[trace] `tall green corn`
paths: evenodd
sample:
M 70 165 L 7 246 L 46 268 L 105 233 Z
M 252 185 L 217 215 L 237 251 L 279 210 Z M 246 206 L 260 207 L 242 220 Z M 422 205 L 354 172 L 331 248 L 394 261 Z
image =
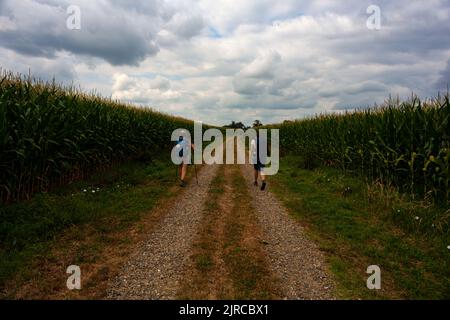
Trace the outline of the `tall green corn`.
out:
M 405 102 L 389 100 L 381 107 L 338 115 L 334 114 L 321 115 L 313 118 L 289 122 L 274 126 L 280 128 L 280 145 L 288 152 L 311 156 L 324 163 L 331 165 L 395 185 L 402 191 L 410 193 L 416 197 L 431 197 L 440 202 L 445 202 L 448 206 L 450 199 L 450 172 L 450 110 L 449 95 L 422 103 L 417 97 Z
M 80 178 L 97 170 L 108 167 L 115 163 L 139 157 L 145 154 L 156 154 L 168 148 L 171 143 L 170 138 L 173 130 L 180 127 L 192 129 L 193 125 L 192 121 L 165 115 L 151 110 L 129 106 L 93 95 L 88 95 L 70 88 L 63 88 L 56 85 L 9 74 L 3 74 L 0 80 L 0 196 L 3 203 L 28 198 L 37 192 L 46 190 L 53 186 L 61 185 Z

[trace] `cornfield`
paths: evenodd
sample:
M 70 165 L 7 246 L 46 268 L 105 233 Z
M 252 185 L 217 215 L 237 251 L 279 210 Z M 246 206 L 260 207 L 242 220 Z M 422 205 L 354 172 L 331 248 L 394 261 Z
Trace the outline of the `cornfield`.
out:
M 4 73 L 0 79 L 0 198 L 3 203 L 29 198 L 37 192 L 45 191 L 52 187 L 66 184 L 72 181 L 125 160 L 138 158 L 144 155 L 156 155 L 171 145 L 171 134 L 174 129 L 182 127 L 190 130 L 194 126 L 191 121 L 162 114 L 148 109 L 138 108 L 112 101 L 93 94 L 87 94 L 72 88 L 65 88 L 56 84 Z
M 408 193 L 417 198 L 429 198 L 448 205 L 450 200 L 449 190 L 450 186 L 450 110 L 449 95 L 422 102 L 415 96 L 406 102 L 390 99 L 382 106 L 338 115 L 334 114 L 320 115 L 316 117 L 292 122 L 288 121 L 276 127 L 280 128 L 280 144 L 285 151 L 300 154 L 319 163 L 335 166 L 367 177 L 372 180 L 379 180 L 385 183 L 394 185 L 403 192 Z

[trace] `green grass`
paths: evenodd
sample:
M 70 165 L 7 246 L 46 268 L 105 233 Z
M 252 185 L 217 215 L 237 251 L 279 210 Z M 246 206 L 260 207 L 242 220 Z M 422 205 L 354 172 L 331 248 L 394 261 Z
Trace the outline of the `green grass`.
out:
M 7 280 L 16 275 L 22 273 L 26 274 L 34 258 L 50 255 L 51 249 L 60 235 L 69 230 L 80 233 L 83 238 L 83 225 L 93 227 L 100 243 L 107 246 L 111 239 L 107 236 L 113 232 L 118 232 L 125 229 L 141 219 L 143 215 L 151 210 L 160 198 L 170 195 L 169 188 L 173 185 L 175 178 L 175 172 L 173 166 L 166 158 L 150 162 L 131 162 L 94 175 L 87 180 L 72 184 L 49 193 L 38 194 L 31 201 L 0 207 L 0 287 Z M 95 259 L 99 249 L 93 244 L 78 250 L 79 254 L 75 259 L 74 263 L 88 262 Z
M 239 300 L 270 299 L 274 297 L 274 281 L 265 262 L 265 254 L 259 246 L 259 243 L 248 241 L 258 230 L 255 225 L 256 221 L 254 210 L 249 200 L 251 197 L 244 177 L 238 166 L 234 166 L 232 173 L 233 201 L 233 207 L 230 215 L 226 216 L 225 242 L 223 247 L 224 253 L 223 257 L 229 273 L 237 292 L 236 298 Z
M 207 272 L 205 271 L 211 270 L 214 265 L 214 263 L 209 255 L 205 256 L 197 256 L 196 259 L 196 265 L 197 269 L 201 270 L 203 272 Z
M 301 157 L 289 156 L 282 159 L 280 172 L 274 179 L 274 189 L 277 194 L 286 204 L 294 216 L 307 226 L 308 234 L 318 242 L 327 255 L 331 269 L 338 283 L 337 294 L 343 298 L 381 299 L 396 298 L 421 299 L 450 299 L 450 250 L 446 248 L 450 243 L 448 208 L 435 207 L 424 202 L 413 201 L 393 190 L 382 185 L 367 184 L 363 179 L 348 175 L 339 170 L 321 167 L 311 170 L 300 169 L 302 161 Z M 367 290 L 366 281 L 368 276 L 365 272 L 369 265 L 379 265 L 382 273 L 382 290 Z
M 224 186 L 223 167 L 222 167 L 219 174 L 216 175 L 212 181 L 208 193 L 208 199 L 205 203 L 204 213 L 205 217 L 202 227 L 204 228 L 200 234 L 201 236 L 196 244 L 197 250 L 194 257 L 198 271 L 204 275 L 206 272 L 211 271 L 214 267 L 213 255 L 215 250 L 214 243 L 211 239 L 214 235 L 214 225 L 217 223 L 216 218 L 219 207 L 219 199 L 224 190 Z
M 220 211 L 219 200 L 224 191 L 224 165 L 219 170 L 218 174 L 212 180 L 208 191 L 207 200 L 204 205 L 202 221 L 193 244 L 193 249 L 191 254 L 191 258 L 195 264 L 191 275 L 185 276 L 177 294 L 178 299 L 183 300 L 201 300 L 208 299 L 209 292 L 208 291 L 209 287 L 208 283 L 213 276 L 214 269 L 217 268 L 214 257 L 216 253 L 218 240 L 217 239 L 217 225 Z

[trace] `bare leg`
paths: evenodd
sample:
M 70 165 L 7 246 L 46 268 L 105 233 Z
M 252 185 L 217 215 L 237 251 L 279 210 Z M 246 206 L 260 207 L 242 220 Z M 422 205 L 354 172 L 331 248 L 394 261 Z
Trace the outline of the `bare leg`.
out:
M 259 173 L 257 170 L 254 170 L 254 177 L 255 185 L 257 185 Z
M 264 174 L 262 170 L 261 170 L 260 174 L 262 182 L 261 190 L 264 191 L 266 188 L 266 179 Z
M 187 170 L 187 164 L 184 164 L 184 162 L 181 166 L 181 180 L 184 181 L 186 176 Z

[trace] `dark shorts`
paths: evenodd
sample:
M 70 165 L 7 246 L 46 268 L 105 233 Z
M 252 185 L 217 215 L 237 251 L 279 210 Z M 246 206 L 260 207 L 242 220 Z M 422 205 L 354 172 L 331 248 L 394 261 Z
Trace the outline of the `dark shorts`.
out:
M 254 170 L 255 170 L 259 172 L 263 170 L 262 169 L 266 166 L 265 165 L 259 162 L 256 164 L 254 164 Z

